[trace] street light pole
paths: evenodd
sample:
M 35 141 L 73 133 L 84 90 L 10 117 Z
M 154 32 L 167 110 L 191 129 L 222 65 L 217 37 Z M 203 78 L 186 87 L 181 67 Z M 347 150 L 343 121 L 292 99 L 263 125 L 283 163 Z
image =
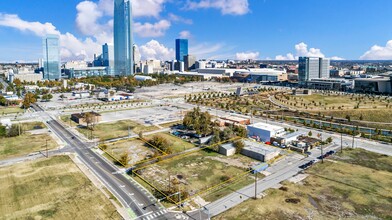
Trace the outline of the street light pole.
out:
M 48 152 L 48 140 L 46 138 L 46 151 L 47 159 L 49 157 Z

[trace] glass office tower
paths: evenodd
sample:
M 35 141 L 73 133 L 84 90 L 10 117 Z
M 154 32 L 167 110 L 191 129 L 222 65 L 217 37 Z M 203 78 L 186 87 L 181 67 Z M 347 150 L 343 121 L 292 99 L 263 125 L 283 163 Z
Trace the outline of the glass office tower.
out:
M 298 71 L 299 83 L 309 81 L 312 79 L 325 78 L 329 78 L 329 72 L 330 60 L 326 58 L 310 57 L 299 57 L 299 66 Z
M 131 0 L 115 0 L 114 3 L 114 55 L 115 63 L 114 61 L 115 69 L 115 75 L 119 75 L 124 76 L 133 75 L 133 49 L 132 24 L 132 9 Z
M 184 56 L 187 56 L 188 54 L 188 40 L 186 39 L 176 39 L 176 43 L 175 41 L 176 47 L 176 60 L 179 61 L 184 62 Z
M 57 35 L 45 35 L 47 36 L 43 38 L 43 52 L 44 58 L 43 60 L 44 74 L 43 78 L 47 80 L 57 80 L 61 78 L 60 61 L 60 49 L 59 36 Z

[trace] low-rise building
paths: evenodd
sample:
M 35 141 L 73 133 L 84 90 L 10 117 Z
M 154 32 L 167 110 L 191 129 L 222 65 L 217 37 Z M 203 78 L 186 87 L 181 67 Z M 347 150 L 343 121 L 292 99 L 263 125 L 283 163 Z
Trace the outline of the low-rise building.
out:
M 257 123 L 250 125 L 247 126 L 248 134 L 248 136 L 254 138 L 259 141 L 268 142 L 270 142 L 271 137 L 276 137 L 280 136 L 285 133 L 285 131 L 283 127 L 278 126 L 264 123 L 260 122 L 261 123 Z
M 349 80 L 341 79 L 323 79 L 319 78 L 321 79 L 312 79 L 308 81 L 306 81 L 306 87 L 311 89 L 328 90 L 332 90 L 345 91 L 349 89 L 352 89 L 353 85 L 353 82 Z
M 263 162 L 267 162 L 273 159 L 279 155 L 280 154 L 280 150 L 276 148 L 257 142 L 246 140 L 244 141 L 245 147 L 242 149 L 241 154 L 242 154 L 249 157 Z
M 79 113 L 71 114 L 71 120 L 75 122 L 75 123 L 82 124 L 86 125 L 86 112 L 82 112 L 84 113 Z M 101 120 L 101 115 L 98 113 L 91 111 L 93 112 L 88 112 L 90 113 L 92 117 L 91 119 L 91 123 L 95 124 L 100 122 Z
M 299 137 L 305 135 L 305 133 L 299 131 L 297 132 L 287 133 L 279 137 L 273 137 L 271 138 L 271 142 L 276 142 L 280 145 L 286 145 L 292 143 L 293 141 L 297 141 Z
M 219 147 L 219 153 L 226 156 L 231 156 L 235 154 L 236 153 L 236 149 L 233 144 L 234 143 L 227 143 L 229 144 L 224 144 Z
M 368 92 L 375 93 L 392 94 L 392 76 L 388 77 L 383 77 L 379 76 L 381 77 L 367 78 L 356 78 L 354 81 L 354 90 L 357 92 Z
M 22 82 L 31 82 L 35 83 L 43 80 L 43 75 L 38 73 L 31 72 L 28 72 L 24 73 L 14 74 L 13 79 L 13 80 L 18 79 Z

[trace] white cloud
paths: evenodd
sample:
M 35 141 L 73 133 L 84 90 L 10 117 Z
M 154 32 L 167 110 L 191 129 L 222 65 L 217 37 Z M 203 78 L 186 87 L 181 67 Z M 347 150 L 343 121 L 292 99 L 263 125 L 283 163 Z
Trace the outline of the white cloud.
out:
M 275 57 L 275 60 L 294 60 L 297 58 L 291 53 L 289 53 L 285 55 L 279 55 Z
M 101 0 L 96 3 L 92 1 L 83 1 L 77 5 L 77 10 L 78 12 L 76 22 L 78 28 L 81 33 L 87 36 L 94 36 L 100 44 L 113 42 L 113 20 L 112 18 L 113 14 L 114 0 Z M 133 17 L 158 17 L 163 8 L 163 5 L 166 0 L 132 0 L 133 10 Z M 165 35 L 166 30 L 170 28 L 171 24 L 168 20 L 161 20 L 155 23 L 147 23 L 134 22 L 134 32 L 142 37 L 157 37 Z M 106 18 L 107 22 L 100 22 L 101 18 Z M 106 14 L 111 19 L 104 17 Z
M 287 53 L 286 55 L 279 55 L 275 57 L 275 60 L 297 60 L 300 56 L 315 57 L 320 57 L 324 58 L 325 56 L 321 51 L 320 49 L 316 48 L 309 48 L 308 50 L 308 46 L 306 43 L 302 42 L 295 45 L 295 54 L 291 53 Z M 330 58 L 332 59 L 335 60 L 344 60 L 344 58 L 334 56 Z
M 161 44 L 156 40 L 152 40 L 147 43 L 146 44 L 139 47 L 140 52 L 142 60 L 172 60 L 174 57 L 174 51 L 172 48 L 168 48 Z
M 188 39 L 192 37 L 191 33 L 188 31 L 181 31 L 179 34 L 179 38 Z
M 365 60 L 391 60 L 392 58 L 392 40 L 390 40 L 386 43 L 385 47 L 377 45 L 372 46 L 372 47 L 361 56 L 360 59 Z
M 168 1 L 169 0 L 132 0 L 132 9 L 133 17 L 153 17 L 158 18 L 161 12 L 163 11 L 164 3 Z M 111 16 L 113 16 L 114 0 L 99 0 L 97 4 L 98 5 L 98 9 L 106 15 Z
M 224 44 L 220 43 L 215 44 L 205 43 L 200 43 L 202 44 L 193 45 L 193 46 L 189 48 L 189 53 L 195 56 L 200 59 L 216 59 L 221 56 L 216 54 L 217 52 L 221 52 L 222 48 L 224 48 Z
M 332 60 L 337 60 L 335 61 L 344 60 L 346 59 L 341 57 L 335 56 L 329 58 Z
M 157 37 L 164 36 L 166 30 L 170 28 L 171 24 L 169 21 L 165 20 L 162 20 L 158 22 L 153 24 L 147 22 L 143 24 L 138 22 L 134 23 L 134 29 L 135 33 L 142 37 Z
M 317 48 L 312 48 L 308 49 L 308 45 L 303 42 L 299 43 L 300 44 L 295 45 L 296 53 L 297 51 L 297 56 L 301 56 L 318 57 L 325 57 L 325 56 L 322 52 L 321 54 L 321 50 Z
M 77 38 L 70 33 L 61 34 L 56 28 L 53 24 L 49 23 L 31 22 L 23 20 L 17 15 L 9 14 L 0 14 L 0 26 L 4 26 L 16 29 L 25 32 L 29 32 L 34 34 L 39 37 L 43 37 L 47 34 L 54 34 L 59 35 L 60 39 L 61 49 L 61 56 L 63 60 L 86 59 L 92 59 L 92 54 L 99 52 L 100 48 L 100 44 L 97 44 L 94 40 L 89 37 L 83 40 Z
M 186 5 L 185 8 L 194 10 L 202 8 L 200 9 L 214 8 L 220 10 L 222 14 L 227 15 L 225 14 L 236 15 L 242 15 L 246 14 L 250 11 L 249 9 L 249 5 L 248 0 L 201 0 L 197 2 L 188 0 Z
M 236 53 L 236 59 L 239 60 L 246 60 L 250 59 L 253 60 L 257 60 L 259 57 L 259 52 L 242 52 L 240 53 Z
M 76 7 L 77 12 L 76 21 L 76 25 L 79 31 L 86 37 L 82 39 L 76 37 L 70 33 L 62 33 L 51 23 L 32 22 L 21 19 L 18 15 L 12 14 L 4 14 L 0 13 L 0 26 L 14 28 L 23 32 L 31 33 L 39 37 L 43 37 L 47 34 L 55 34 L 60 36 L 61 52 L 61 57 L 63 61 L 74 60 L 92 60 L 94 54 L 101 54 L 101 45 L 105 43 L 113 43 L 113 9 L 114 5 L 113 0 L 100 0 L 97 2 L 85 0 L 79 3 Z M 159 17 L 160 12 L 163 10 L 163 4 L 168 0 L 133 0 L 133 13 L 134 17 Z M 138 22 L 134 23 L 134 27 L 135 33 L 142 37 L 156 37 L 163 36 L 172 24 L 166 20 L 161 20 L 155 23 L 142 23 Z
M 52 23 L 47 23 L 33 22 L 25 21 L 19 18 L 19 16 L 14 14 L 4 14 L 0 13 L 0 26 L 2 26 L 14 28 L 24 32 L 30 32 L 38 36 L 42 37 L 46 35 L 47 34 L 60 34 L 60 33 Z
M 193 21 L 191 19 L 187 19 L 179 16 L 172 13 L 169 13 L 168 18 L 169 20 L 177 23 L 181 23 L 188 24 L 188 25 L 193 24 Z
M 76 6 L 77 11 L 76 24 L 79 31 L 86 36 L 91 36 L 95 38 L 99 44 L 108 43 L 112 43 L 113 39 L 112 29 L 113 27 L 113 20 L 111 19 L 105 23 L 101 24 L 97 21 L 106 13 L 98 7 L 100 3 L 97 4 L 93 2 L 89 1 L 84 1 L 80 3 Z M 105 2 L 104 0 L 100 2 Z

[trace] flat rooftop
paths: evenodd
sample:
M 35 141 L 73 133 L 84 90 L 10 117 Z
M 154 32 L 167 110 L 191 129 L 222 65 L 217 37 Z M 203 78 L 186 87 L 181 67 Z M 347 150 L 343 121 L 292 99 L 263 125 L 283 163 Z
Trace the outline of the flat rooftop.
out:
M 304 135 L 306 134 L 304 132 L 296 131 L 298 132 L 289 133 L 282 136 L 280 137 L 286 139 L 299 136 Z
M 274 125 L 268 124 L 261 122 L 257 123 L 253 124 L 247 126 L 250 127 L 266 130 L 269 131 L 275 131 L 279 130 L 284 129 L 283 127 Z
M 280 150 L 274 147 L 272 147 L 268 145 L 258 142 L 248 140 L 244 140 L 245 147 L 243 148 L 254 152 L 255 152 L 263 154 L 273 153 L 274 152 L 280 152 Z

